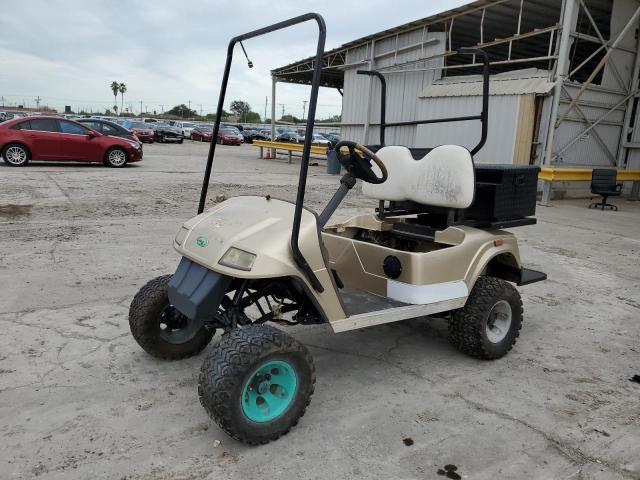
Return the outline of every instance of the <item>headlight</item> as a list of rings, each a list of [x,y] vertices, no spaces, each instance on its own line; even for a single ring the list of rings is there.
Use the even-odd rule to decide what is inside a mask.
[[[250,271],[256,258],[256,255],[231,246],[218,262],[221,265],[241,270]]]
[[[138,148],[139,146],[138,142],[130,141],[129,140],[130,145],[134,147],[134,148]]]
[[[182,245],[188,234],[190,230],[183,226],[182,226],[175,238],[175,242],[179,245]]]

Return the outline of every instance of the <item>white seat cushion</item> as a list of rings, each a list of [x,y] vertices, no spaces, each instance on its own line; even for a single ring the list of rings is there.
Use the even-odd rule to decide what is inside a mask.
[[[475,190],[475,174],[471,154],[466,148],[455,145],[443,145],[435,148],[419,160],[415,160],[406,146],[385,146],[376,153],[388,169],[388,178],[383,184],[374,184],[363,182],[362,189],[365,195],[379,200],[394,201],[412,201],[420,204],[451,208],[468,208],[473,201]],[[374,164],[373,169],[380,176],[379,170]]]

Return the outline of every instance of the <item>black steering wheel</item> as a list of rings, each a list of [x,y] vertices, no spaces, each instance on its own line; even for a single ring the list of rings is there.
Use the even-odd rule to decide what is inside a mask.
[[[387,169],[378,156],[366,147],[355,142],[351,142],[344,140],[337,143],[334,149],[340,163],[351,175],[365,182],[372,183],[382,183],[386,181],[388,176]],[[377,176],[371,167],[371,161],[376,164],[382,173],[381,177]],[[345,147],[349,150],[349,154],[342,154],[340,150]],[[359,151],[363,155],[357,155]]]

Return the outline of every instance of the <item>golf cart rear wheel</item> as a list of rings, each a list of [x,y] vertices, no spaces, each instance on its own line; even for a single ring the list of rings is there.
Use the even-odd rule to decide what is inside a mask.
[[[461,351],[471,356],[482,359],[496,359],[505,355],[513,346],[516,342],[522,325],[523,315],[523,310],[521,298],[517,290],[512,285],[505,281],[494,277],[484,276],[478,279],[464,307],[453,312],[449,325],[450,340]]]
[[[172,275],[164,275],[150,281],[140,289],[132,301],[129,312],[130,329],[137,343],[148,353],[157,358],[167,360],[176,360],[190,357],[199,353],[209,344],[215,332],[208,329],[200,322],[190,319],[182,314],[169,303],[167,292],[167,287]]]
[[[312,358],[306,347],[287,334],[271,326],[260,324],[237,328],[225,334],[219,344],[207,356],[201,368],[198,390],[201,403],[219,427],[232,437],[246,444],[262,444],[278,439],[296,425],[305,412],[315,386],[315,369]]]

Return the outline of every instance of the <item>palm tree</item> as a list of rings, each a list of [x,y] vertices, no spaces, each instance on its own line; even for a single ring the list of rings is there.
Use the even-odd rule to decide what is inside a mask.
[[[120,111],[122,115],[123,109],[123,96],[127,89],[127,87],[125,83],[120,83],[118,87],[118,89],[121,95],[121,106]]]
[[[120,85],[117,81],[113,81],[110,87],[113,93],[114,97],[114,103],[117,103],[117,95],[119,91]]]

